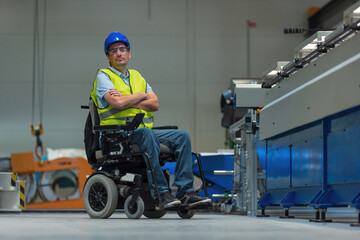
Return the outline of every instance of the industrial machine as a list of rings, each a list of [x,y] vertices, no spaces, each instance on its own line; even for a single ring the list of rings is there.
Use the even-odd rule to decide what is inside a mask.
[[[87,160],[81,157],[69,158],[60,158],[49,161],[35,161],[33,152],[22,152],[20,153],[12,153],[11,156],[12,170],[17,174],[19,178],[26,181],[26,190],[24,186],[26,198],[26,209],[84,209],[84,205],[82,200],[83,192],[83,188],[87,176],[93,173],[92,168],[88,165]],[[34,201],[38,193],[40,200],[38,201]],[[34,174],[39,174],[37,179]]]
[[[255,216],[257,212],[257,201],[259,197],[264,191],[264,178],[258,158],[258,154],[256,148],[256,143],[259,118],[259,109],[263,106],[265,93],[266,89],[262,88],[261,79],[232,79],[230,89],[224,92],[221,97],[221,108],[224,115],[222,122],[222,126],[227,128],[228,134],[231,141],[234,142],[234,153],[233,170],[231,173],[233,176],[233,186],[231,194],[228,195],[228,199],[223,205],[222,210],[226,213],[230,213],[233,209],[232,205],[239,211],[248,215]]]
[[[325,222],[327,209],[333,207],[347,207],[357,211],[359,223],[360,221],[360,163],[358,155],[360,130],[360,80],[359,76],[360,62],[360,1],[356,3],[345,11],[341,26],[332,31],[321,31],[314,34],[304,42],[295,48],[293,61],[279,62],[264,72],[261,82],[248,82],[233,80],[230,89],[231,94],[226,104],[236,108],[247,109],[247,113],[238,121],[234,121],[229,127],[229,136],[239,145],[235,149],[235,155],[239,155],[240,164],[234,164],[234,187],[238,206],[242,207],[244,202],[249,215],[256,215],[258,205],[261,210],[261,216],[266,216],[265,210],[273,206],[284,209],[284,217],[291,217],[289,213],[292,207],[310,207],[314,209],[315,221]],[[263,194],[261,188],[262,182],[266,183]],[[260,166],[264,175],[260,174]]]

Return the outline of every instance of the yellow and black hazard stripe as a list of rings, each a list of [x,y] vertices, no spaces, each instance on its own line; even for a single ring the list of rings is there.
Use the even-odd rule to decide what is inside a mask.
[[[21,209],[25,209],[25,181],[22,181],[21,179],[20,184],[20,203],[19,208]]]
[[[11,187],[16,187],[16,174],[12,172],[11,175]]]

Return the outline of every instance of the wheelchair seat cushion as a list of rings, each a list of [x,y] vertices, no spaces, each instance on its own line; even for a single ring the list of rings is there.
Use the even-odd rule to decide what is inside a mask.
[[[163,153],[169,153],[169,154],[173,153],[169,147],[163,144],[160,144],[160,152]]]
[[[160,144],[160,153],[168,154],[172,154],[172,151],[166,145],[162,144]],[[133,153],[137,153],[141,152],[139,145],[135,144],[131,144],[130,146],[132,154]],[[102,150],[99,150],[95,152],[96,159],[99,160],[103,159],[103,157]]]

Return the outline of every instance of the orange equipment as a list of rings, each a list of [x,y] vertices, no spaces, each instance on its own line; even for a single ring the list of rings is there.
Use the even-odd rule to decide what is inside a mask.
[[[61,200],[43,202],[35,203],[28,203],[26,206],[27,209],[84,209],[83,198],[82,200],[83,192],[83,187],[85,183],[87,176],[92,174],[93,171],[88,163],[86,159],[80,157],[74,158],[60,158],[55,160],[47,161],[43,161],[35,162],[34,159],[33,152],[23,152],[21,153],[12,153],[11,156],[12,171],[18,174],[32,174],[37,172],[44,173],[42,172],[55,171],[77,169],[78,187],[80,191],[80,198],[75,199]]]

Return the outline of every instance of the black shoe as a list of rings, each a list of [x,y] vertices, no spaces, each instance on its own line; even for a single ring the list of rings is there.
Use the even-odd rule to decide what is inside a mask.
[[[181,198],[180,199],[182,204],[189,205],[190,207],[195,206],[202,204],[209,204],[211,203],[211,199],[206,197],[202,197],[197,194],[196,192],[192,191],[187,193]]]
[[[169,192],[168,191],[161,194],[160,193],[160,197],[163,209],[164,208],[169,208],[177,206],[181,204],[181,201],[175,197]]]

